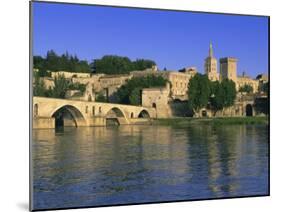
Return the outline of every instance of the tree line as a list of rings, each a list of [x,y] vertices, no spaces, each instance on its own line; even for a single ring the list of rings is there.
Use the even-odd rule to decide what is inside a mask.
[[[65,71],[83,73],[93,73],[116,74],[127,74],[131,71],[136,70],[144,70],[151,67],[156,64],[154,61],[146,59],[136,59],[135,61],[131,61],[128,57],[124,57],[115,55],[106,55],[99,59],[95,59],[90,63],[86,60],[80,60],[76,55],[72,55],[67,52],[62,54],[63,55],[59,55],[53,50],[48,50],[46,56],[47,57],[38,56],[34,56],[33,59],[34,68],[39,70],[38,72],[40,77],[50,76],[50,73],[47,71]]]
[[[39,69],[38,74],[39,72],[40,77],[49,76],[50,73],[47,71],[55,71],[53,72],[60,71],[65,71],[83,73],[90,73],[91,71],[90,66],[86,60],[80,60],[76,55],[72,55],[67,52],[61,55],[58,55],[55,51],[52,50],[48,51],[46,57],[38,56],[34,56],[33,59],[34,69]]]
[[[106,55],[99,59],[95,59],[90,65],[94,73],[116,74],[127,74],[132,71],[135,70],[144,70],[148,68],[152,68],[152,66],[157,64],[154,61],[145,59],[138,59],[134,61],[132,61],[127,57],[123,57],[115,55]]]

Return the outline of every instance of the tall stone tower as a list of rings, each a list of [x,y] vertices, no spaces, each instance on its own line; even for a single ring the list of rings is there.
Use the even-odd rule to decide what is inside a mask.
[[[232,57],[227,57],[225,58],[221,58],[220,61],[220,80],[227,79],[233,80],[236,84],[237,78],[237,59]]]
[[[205,60],[205,74],[208,76],[209,80],[214,81],[219,80],[219,77],[217,71],[217,61],[213,54],[213,50],[212,45],[210,42],[209,50],[209,54],[207,58]]]

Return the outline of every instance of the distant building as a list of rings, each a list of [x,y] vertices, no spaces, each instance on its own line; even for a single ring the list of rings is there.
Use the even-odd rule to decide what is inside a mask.
[[[259,81],[255,79],[252,79],[249,75],[248,77],[244,71],[242,75],[243,76],[239,76],[237,77],[236,86],[236,90],[238,91],[240,91],[238,90],[246,85],[248,85],[252,87],[253,89],[253,93],[257,93],[259,89]]]

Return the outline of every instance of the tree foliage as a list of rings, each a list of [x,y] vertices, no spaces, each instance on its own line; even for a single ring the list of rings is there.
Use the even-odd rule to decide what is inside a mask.
[[[236,97],[236,93],[235,84],[232,80],[225,79],[220,82],[218,81],[211,82],[206,75],[197,74],[190,80],[189,85],[188,93],[189,101],[189,107],[197,113],[201,108],[205,108],[210,106],[215,112],[229,106],[233,105]]]
[[[42,96],[40,97],[48,96],[47,92],[48,92],[45,87],[45,84],[43,80],[41,78],[40,80],[39,74],[38,76],[35,72],[34,76],[36,77],[34,77],[33,90],[33,95],[36,96]]]
[[[225,79],[221,81],[223,82],[214,81],[216,82],[211,82],[211,88],[210,103],[211,107],[215,112],[219,110],[221,110],[226,107],[232,106],[234,103],[236,96],[236,92],[235,83],[231,80]]]
[[[133,89],[129,95],[129,100],[130,104],[135,105],[140,105],[141,103],[141,92],[142,88],[141,87],[137,87]]]
[[[131,61],[128,57],[124,57],[113,55],[105,55],[100,59],[96,59],[91,63],[91,67],[92,69],[95,73],[116,74],[127,74],[131,71],[136,70],[143,70],[149,68],[151,68],[154,64],[155,66],[155,62],[151,60],[142,59],[138,59],[135,61]]]
[[[65,95],[67,91],[68,90],[70,85],[70,81],[65,78],[64,75],[60,75],[56,77],[55,76],[54,82],[54,86],[51,90],[50,88],[50,96],[56,98],[65,98]]]
[[[102,92],[100,92],[96,94],[95,99],[96,102],[107,102],[107,99],[104,93]]]
[[[198,110],[207,106],[209,99],[211,91],[210,84],[210,82],[207,76],[198,73],[193,77],[192,77],[189,83],[188,93],[189,103],[189,107],[197,112]]]
[[[67,52],[61,55],[59,55],[52,50],[48,51],[46,56],[45,58],[41,56],[34,56],[33,59],[34,67],[35,69],[39,69],[39,73],[40,77],[49,76],[48,70],[56,72],[57,71],[80,72],[78,73],[83,72],[87,73],[91,72],[90,66],[86,60],[79,60],[77,56],[75,55],[71,55]]]
[[[210,102],[212,107],[215,111],[222,110],[224,106],[223,101],[224,103],[225,93],[219,81],[213,81],[215,82],[211,82],[211,89]]]
[[[136,77],[129,80],[128,81],[127,83],[120,87],[116,93],[116,97],[117,97],[119,103],[136,105],[140,105],[141,101],[141,91],[143,88],[158,87],[166,86],[167,80],[165,79],[161,76],[148,75],[148,76],[140,78]]]
[[[267,83],[262,84],[261,91],[265,92],[268,96],[269,88],[269,82],[265,82]]]
[[[133,62],[134,71],[135,70],[144,70],[148,68],[153,68],[151,67],[157,64],[154,61],[145,59],[137,59],[137,60]]]
[[[86,85],[84,84],[82,84],[77,82],[75,83],[69,83],[68,89],[71,90],[78,90],[82,93],[84,93],[86,89]]]
[[[253,87],[251,85],[245,84],[245,85],[239,88],[239,92],[241,92],[252,93],[253,91]]]

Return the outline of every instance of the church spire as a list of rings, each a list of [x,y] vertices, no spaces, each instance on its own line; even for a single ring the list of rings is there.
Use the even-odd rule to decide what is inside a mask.
[[[213,52],[212,43],[210,41],[209,50],[209,57],[213,57]]]

